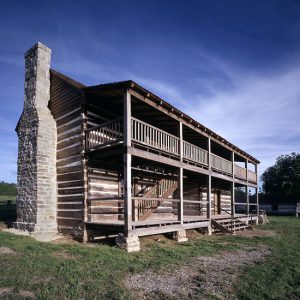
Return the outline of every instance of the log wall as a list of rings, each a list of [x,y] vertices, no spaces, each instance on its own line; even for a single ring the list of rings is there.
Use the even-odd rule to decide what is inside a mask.
[[[51,71],[51,86],[49,107],[57,123],[57,177],[58,191],[57,212],[58,228],[59,232],[73,236],[82,239],[84,226],[83,207],[84,193],[83,170],[81,153],[83,149],[82,134],[81,136],[82,125],[81,107],[84,101],[84,97],[79,88],[71,84],[66,80],[55,73]]]
[[[123,200],[119,199],[122,197],[122,192],[120,176],[116,171],[101,170],[100,168],[96,168],[88,167],[88,205],[89,203],[88,220],[90,222],[101,222],[112,223],[119,220],[124,220],[124,213]]]

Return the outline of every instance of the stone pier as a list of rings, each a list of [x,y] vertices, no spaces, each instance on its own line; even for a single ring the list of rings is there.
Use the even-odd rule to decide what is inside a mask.
[[[140,243],[139,238],[138,236],[134,236],[128,237],[124,236],[124,234],[120,233],[116,238],[116,245],[120,248],[125,250],[128,252],[135,252],[140,251]]]
[[[179,242],[179,243],[188,241],[188,239],[186,235],[186,230],[178,230],[180,231],[176,231],[174,234],[173,238],[178,242]]]
[[[16,129],[19,141],[18,150],[18,177],[17,198],[16,202],[17,206],[17,220],[14,224],[15,228],[32,232],[36,239],[46,241],[54,239],[57,234],[57,207],[56,154],[56,142],[57,138],[56,123],[48,107],[48,103],[50,98],[50,68],[51,50],[41,43],[37,43],[25,53],[25,84],[24,107]]]

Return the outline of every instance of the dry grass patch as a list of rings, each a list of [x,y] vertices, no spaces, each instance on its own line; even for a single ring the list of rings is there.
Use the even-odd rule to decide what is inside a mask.
[[[36,299],[36,298],[35,294],[29,291],[25,290],[20,290],[19,293],[20,296],[25,298],[28,299]]]
[[[1,246],[0,249],[0,254],[8,254],[13,255],[17,254],[17,252],[13,250],[12,249],[7,247]]]
[[[0,287],[0,297],[2,297],[10,295],[13,290],[13,288],[6,288]]]
[[[212,257],[207,257],[203,256],[194,258],[187,264],[183,266],[174,268],[160,272],[149,271],[139,274],[133,274],[126,278],[125,283],[128,289],[133,289],[136,293],[136,299],[143,298],[143,299],[176,298],[185,299],[183,298],[196,299],[200,297],[212,296],[218,299],[228,299],[228,295],[232,295],[233,299],[235,294],[234,284],[237,278],[241,273],[244,267],[264,262],[267,256],[271,254],[267,247],[261,246],[256,247],[244,247],[243,249],[235,251],[227,251]]]

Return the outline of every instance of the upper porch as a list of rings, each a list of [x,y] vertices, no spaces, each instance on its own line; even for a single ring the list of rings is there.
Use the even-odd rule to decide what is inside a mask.
[[[121,82],[85,88],[85,104],[86,124],[83,128],[85,139],[84,149],[85,153],[99,151],[105,148],[121,144],[126,147],[129,153],[136,156],[183,168],[200,173],[213,176],[251,186],[257,187],[257,166],[259,161],[247,153],[177,109],[132,81]],[[97,115],[105,116],[100,121]]]
[[[211,151],[204,149],[205,143],[202,142],[203,147],[198,146],[184,139],[186,130],[182,129],[182,139],[179,137],[157,127],[140,120],[134,117],[130,117],[130,141],[131,153],[138,156],[151,158],[167,164],[177,165],[182,165],[184,168],[206,174],[209,170],[209,161],[211,165],[210,168],[212,176],[226,178],[230,180],[234,179],[238,182],[244,182],[251,186],[256,186],[257,182],[257,169],[255,164],[254,171],[247,168],[250,164],[247,160],[232,152],[230,161],[224,157],[228,156],[228,151],[215,143],[210,147]],[[100,150],[105,148],[124,143],[124,119],[118,118],[99,125],[88,128],[85,132],[85,148],[87,152]],[[217,154],[211,150],[218,149]],[[199,135],[199,140],[204,138]],[[242,163],[246,167],[241,167]],[[211,142],[207,140],[207,144]],[[141,152],[146,150],[146,153]]]

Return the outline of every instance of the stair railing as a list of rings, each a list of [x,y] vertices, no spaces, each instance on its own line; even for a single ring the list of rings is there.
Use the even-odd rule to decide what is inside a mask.
[[[231,211],[226,210],[221,207],[220,206],[221,211],[223,211],[231,216],[231,232],[233,232],[233,215]],[[215,203],[211,202],[211,203],[214,207],[218,207]]]
[[[161,202],[161,201],[154,199],[157,198],[162,198],[170,196],[171,195],[167,195],[175,190],[177,187],[177,180],[161,179],[157,184],[153,186],[143,195],[143,199],[138,200],[137,211],[138,209],[138,219],[143,219],[149,215],[152,211],[154,209],[158,207]],[[148,199],[144,198],[149,198],[149,201]]]

